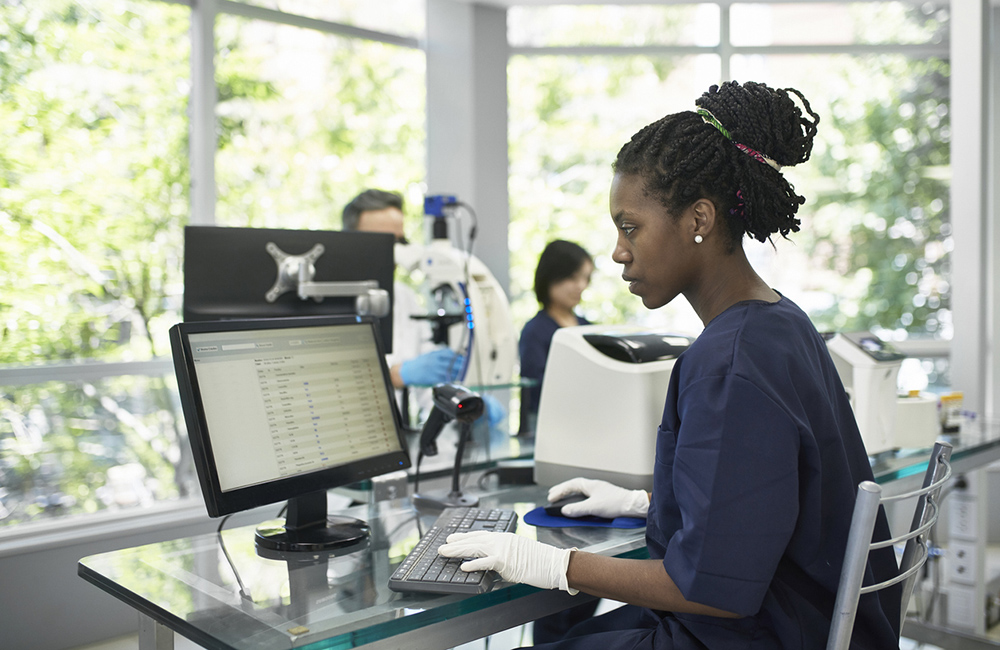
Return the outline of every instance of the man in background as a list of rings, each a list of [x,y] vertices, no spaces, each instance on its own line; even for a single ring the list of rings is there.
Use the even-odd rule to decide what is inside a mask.
[[[431,326],[428,320],[414,320],[412,316],[426,314],[413,290],[403,283],[395,280],[393,290],[393,352],[386,356],[393,384],[397,389],[413,385],[427,386],[457,380],[463,364],[463,356],[447,348],[434,345],[431,340]],[[403,200],[400,194],[377,189],[368,189],[357,195],[343,210],[343,230],[392,234],[398,244],[407,244],[404,229]]]

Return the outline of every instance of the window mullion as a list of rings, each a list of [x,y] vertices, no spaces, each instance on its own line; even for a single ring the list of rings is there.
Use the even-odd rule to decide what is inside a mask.
[[[191,61],[190,136],[189,147],[191,178],[190,198],[191,206],[190,224],[195,225],[214,225],[216,192],[214,160],[217,143],[215,114],[217,94],[214,60],[214,25],[217,12],[216,0],[195,0],[192,7],[191,22]]]

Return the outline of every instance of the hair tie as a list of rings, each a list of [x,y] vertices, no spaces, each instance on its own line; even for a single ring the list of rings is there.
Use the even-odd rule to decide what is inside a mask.
[[[710,124],[722,133],[731,142],[732,138],[728,131],[711,112],[703,108],[698,108],[696,112],[701,116],[704,122]]]
[[[772,159],[761,153],[745,145],[733,142],[735,146],[746,154],[758,161],[768,165],[780,173],[782,166]]]
[[[698,107],[696,113],[701,116],[704,122],[711,125],[717,129],[741,151],[758,161],[768,165],[780,173],[782,166],[772,159],[762,153],[742,144],[733,141],[732,137],[728,131],[711,112],[706,109]]]
[[[745,210],[744,198],[740,189],[736,193],[737,200],[736,207],[729,209],[729,214],[738,217],[746,223],[747,221]]]

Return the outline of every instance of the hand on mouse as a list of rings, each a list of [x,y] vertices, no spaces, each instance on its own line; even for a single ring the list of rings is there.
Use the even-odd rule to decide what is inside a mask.
[[[649,505],[649,496],[645,490],[631,490],[617,486],[605,481],[578,477],[553,486],[546,497],[551,503],[574,493],[582,493],[589,498],[579,502],[562,506],[562,515],[569,517],[577,517],[592,515],[612,519],[618,517],[631,517],[646,518]]]

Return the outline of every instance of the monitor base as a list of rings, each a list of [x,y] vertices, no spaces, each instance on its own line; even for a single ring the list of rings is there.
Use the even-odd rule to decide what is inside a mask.
[[[284,520],[273,520],[260,524],[255,531],[255,541],[258,547],[273,551],[298,553],[327,551],[361,543],[369,537],[370,530],[366,522],[351,517],[337,516],[327,516],[325,522],[296,528],[288,527]]]

